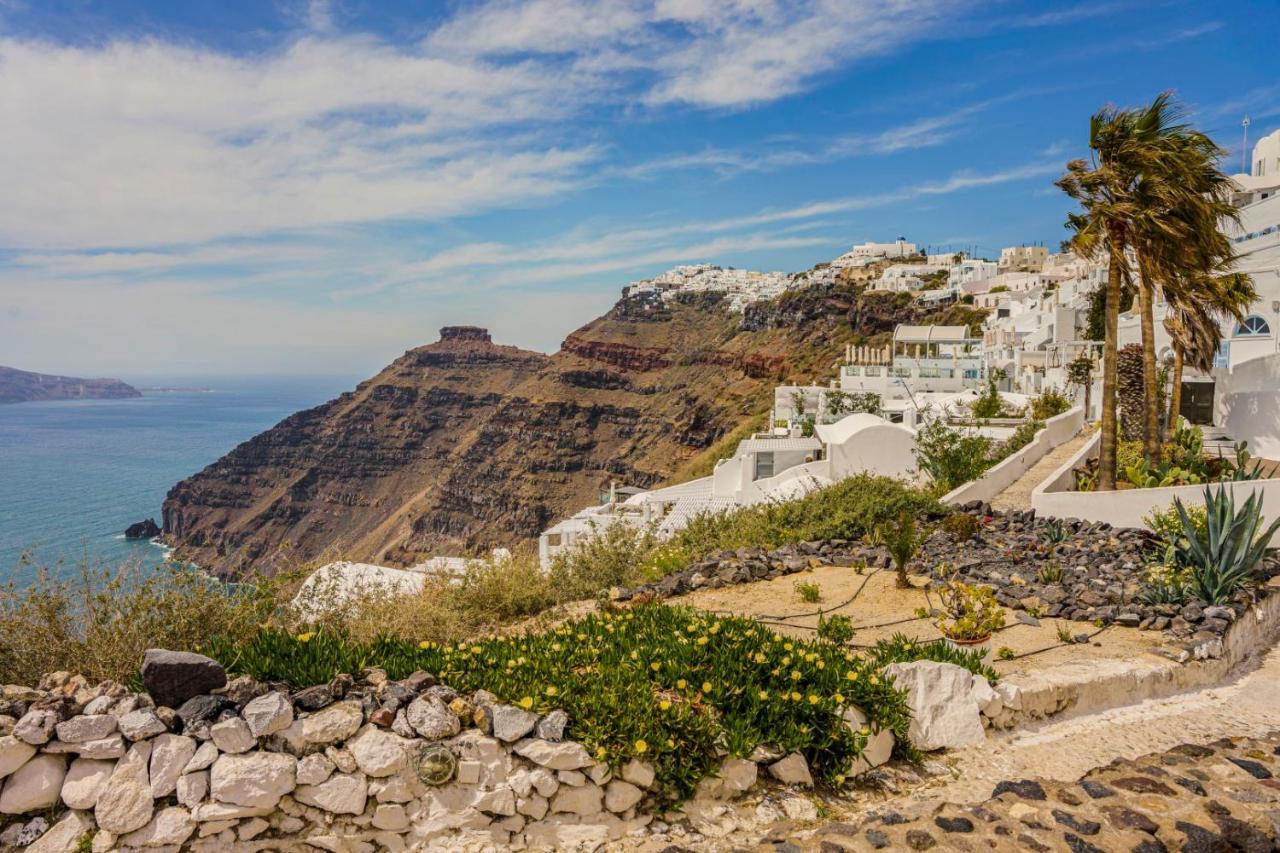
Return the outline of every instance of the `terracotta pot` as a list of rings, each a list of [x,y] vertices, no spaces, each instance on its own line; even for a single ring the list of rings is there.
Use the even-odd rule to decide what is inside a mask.
[[[993,658],[992,641],[992,635],[988,634],[984,637],[976,640],[962,639],[954,639],[950,637],[945,637],[946,643],[962,651],[983,653],[983,663],[990,664]]]

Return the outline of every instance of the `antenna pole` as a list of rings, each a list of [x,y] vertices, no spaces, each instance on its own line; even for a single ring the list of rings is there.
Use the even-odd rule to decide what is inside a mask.
[[[1246,115],[1243,119],[1242,123],[1243,131],[1242,160],[1242,172],[1245,174],[1251,174],[1249,166],[1248,135],[1248,130],[1250,123],[1250,118]]]

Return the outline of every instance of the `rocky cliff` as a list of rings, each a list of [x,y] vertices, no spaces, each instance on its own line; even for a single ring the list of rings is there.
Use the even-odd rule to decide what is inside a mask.
[[[142,396],[138,390],[118,379],[106,378],[89,379],[36,373],[0,366],[0,404],[50,400],[131,398]]]
[[[439,341],[407,352],[377,375],[337,399],[285,419],[171,490],[162,509],[165,536],[182,557],[231,577],[250,566],[269,571],[299,561],[338,557],[404,565],[435,555],[527,542],[553,521],[594,501],[610,481],[644,487],[655,485],[746,418],[768,409],[776,382],[828,376],[852,330],[847,320],[857,295],[852,287],[835,284],[753,307],[750,320],[726,309],[717,294],[688,294],[664,304],[660,299],[625,298],[605,315],[568,335],[560,351],[550,356],[494,344],[483,329],[446,326]]]

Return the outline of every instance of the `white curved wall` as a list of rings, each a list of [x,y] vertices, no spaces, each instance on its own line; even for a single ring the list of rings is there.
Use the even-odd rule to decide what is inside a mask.
[[[1270,459],[1280,459],[1280,353],[1240,363],[1229,372],[1218,375],[1216,401],[1217,415],[1214,420],[1235,440],[1247,440],[1249,450],[1253,455]]]

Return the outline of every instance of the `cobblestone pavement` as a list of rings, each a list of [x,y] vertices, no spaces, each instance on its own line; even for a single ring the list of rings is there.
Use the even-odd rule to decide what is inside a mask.
[[[1134,759],[1119,759],[1070,783],[1032,778],[1003,780],[994,787],[990,798],[976,805],[941,804],[921,813],[909,814],[889,808],[877,809],[857,823],[832,823],[803,840],[781,840],[771,846],[780,853],[815,850],[830,853],[869,850],[990,850],[1157,853],[1161,851],[1273,851],[1280,846],[1280,750],[1280,732],[1261,738],[1224,738],[1206,745],[1188,744]]]

